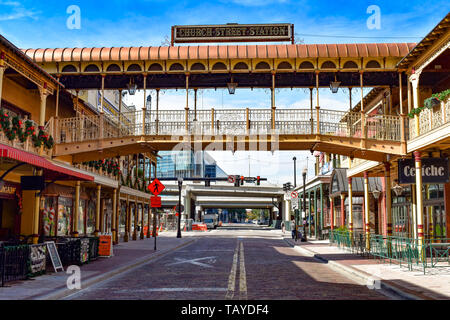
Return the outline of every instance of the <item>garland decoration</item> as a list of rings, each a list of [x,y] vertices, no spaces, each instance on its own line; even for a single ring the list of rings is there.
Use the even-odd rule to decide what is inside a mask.
[[[4,109],[0,109],[0,129],[2,130],[9,141],[14,141],[17,137],[19,141],[23,143],[30,137],[31,137],[34,147],[41,147],[42,145],[47,149],[51,149],[54,145],[54,141],[53,137],[45,133],[44,128],[45,127],[39,126],[38,130],[39,130],[37,135],[35,129],[33,122],[27,119],[25,122],[19,116],[15,116],[11,117]]]

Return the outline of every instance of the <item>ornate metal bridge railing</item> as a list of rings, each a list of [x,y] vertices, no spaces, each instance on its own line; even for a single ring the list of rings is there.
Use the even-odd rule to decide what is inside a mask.
[[[401,117],[380,115],[366,117],[360,113],[321,109],[317,110],[303,109],[276,109],[273,115],[271,109],[242,109],[199,110],[195,114],[193,110],[181,110],[145,111],[139,111],[112,116],[104,114],[100,115],[58,119],[53,124],[57,143],[68,143],[110,138],[147,135],[241,135],[276,134],[309,135],[313,134],[330,135],[344,137],[361,137],[378,140],[401,141]]]

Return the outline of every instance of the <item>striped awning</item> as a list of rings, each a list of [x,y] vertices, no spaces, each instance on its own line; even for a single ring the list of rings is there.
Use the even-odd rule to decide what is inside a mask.
[[[29,164],[33,166],[38,167],[44,169],[44,175],[46,179],[51,180],[66,180],[89,181],[93,181],[94,177],[56,165],[52,163],[48,160],[42,157],[32,153],[28,152],[9,146],[0,143],[0,158],[6,158]]]

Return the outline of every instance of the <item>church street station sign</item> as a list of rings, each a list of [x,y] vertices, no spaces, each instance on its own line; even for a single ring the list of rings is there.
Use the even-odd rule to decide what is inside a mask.
[[[245,24],[228,24],[224,25],[210,25],[172,26],[172,43],[203,42],[236,42],[269,41],[290,41],[294,42],[293,24],[255,24],[251,25]]]
[[[449,163],[448,158],[422,158],[422,180],[424,184],[431,183],[449,183]],[[413,159],[400,159],[398,162],[398,183],[403,184],[415,184],[415,173],[416,175],[415,163]]]

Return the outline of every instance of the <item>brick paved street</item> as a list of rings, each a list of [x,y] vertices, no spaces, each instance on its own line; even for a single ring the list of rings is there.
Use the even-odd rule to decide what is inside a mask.
[[[247,299],[251,300],[272,299],[387,299],[387,297],[376,291],[372,290],[349,279],[318,260],[301,254],[288,245],[280,236],[280,231],[256,229],[225,229],[211,231],[203,234],[189,234],[198,237],[197,241],[157,259],[69,296],[69,299],[169,299]]]

